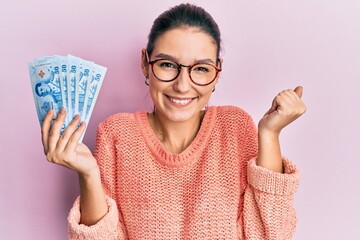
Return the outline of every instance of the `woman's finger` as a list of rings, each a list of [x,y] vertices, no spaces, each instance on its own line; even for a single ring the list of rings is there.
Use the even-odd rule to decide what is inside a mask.
[[[49,132],[48,141],[48,151],[52,151],[56,148],[58,140],[60,136],[60,132],[63,126],[65,119],[66,115],[66,111],[63,107],[59,112],[56,119],[55,119],[51,128]]]
[[[292,90],[287,93],[292,100],[291,106],[297,113],[301,113],[302,114],[305,110],[305,105],[302,100],[301,97],[303,92],[302,87],[298,87],[294,90]]]
[[[289,118],[290,122],[291,122],[303,114],[306,110],[305,104],[303,102],[301,98],[302,92],[302,87],[298,87],[294,90],[290,90],[285,92],[284,95],[284,112]]]
[[[303,87],[301,86],[297,86],[294,90],[294,91],[301,99],[303,92]]]
[[[65,148],[65,151],[75,151],[79,141],[81,137],[81,136],[85,130],[86,126],[85,122],[82,122],[79,126],[74,132],[69,139]]]
[[[51,123],[53,116],[54,113],[52,109],[50,110],[49,110],[45,116],[43,123],[41,127],[41,134],[42,142],[44,150],[45,155],[47,154],[48,150],[48,140],[49,132],[51,124]]]
[[[62,135],[59,139],[57,145],[58,150],[61,151],[64,149],[71,136],[74,132],[78,126],[80,120],[80,116],[78,115],[77,114],[66,128]]]

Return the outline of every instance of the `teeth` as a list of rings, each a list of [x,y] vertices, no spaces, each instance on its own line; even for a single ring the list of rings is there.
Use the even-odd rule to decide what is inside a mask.
[[[184,99],[180,100],[178,99],[170,98],[171,101],[177,104],[184,105],[188,104],[192,99]]]

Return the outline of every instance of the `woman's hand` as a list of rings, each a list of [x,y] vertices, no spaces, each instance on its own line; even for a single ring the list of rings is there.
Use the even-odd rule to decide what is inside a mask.
[[[258,155],[257,164],[262,167],[269,169],[276,172],[283,172],[283,167],[281,157],[281,153],[279,141],[279,136],[282,129],[302,115],[307,110],[301,99],[303,88],[299,86],[292,90],[286,90],[279,93],[274,99],[270,108],[259,122],[258,127]]]
[[[259,134],[266,133],[271,133],[279,136],[281,130],[286,126],[301,116],[306,110],[305,104],[302,102],[301,98],[303,89],[300,85],[293,90],[285,90],[279,93],[273,100],[271,108],[268,110],[260,121],[258,126]]]
[[[71,169],[77,172],[83,177],[89,176],[93,173],[98,173],[98,166],[96,160],[89,149],[85,144],[79,144],[78,142],[85,129],[85,122],[81,123],[79,127],[80,118],[77,114],[60,137],[60,131],[64,123],[66,112],[64,108],[59,111],[57,118],[54,121],[51,127],[51,122],[54,114],[53,110],[50,110],[45,117],[41,128],[42,138],[42,143],[44,148],[44,152],[48,161]]]
[[[42,134],[42,140],[44,151],[48,161],[68,168],[74,170],[79,174],[80,192],[80,204],[81,216],[80,223],[87,225],[92,225],[99,221],[108,211],[108,207],[106,202],[105,195],[101,182],[99,168],[96,160],[87,146],[78,142],[85,129],[85,122],[81,123],[79,127],[80,118],[77,114],[62,134],[60,137],[60,131],[64,123],[66,112],[64,108],[61,110],[51,126],[51,122],[54,114],[52,110],[49,111],[45,117],[41,128]]]

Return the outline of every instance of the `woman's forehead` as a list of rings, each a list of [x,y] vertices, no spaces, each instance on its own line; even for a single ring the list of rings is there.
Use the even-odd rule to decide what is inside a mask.
[[[176,58],[184,60],[188,59],[191,60],[195,59],[212,58],[216,59],[216,45],[213,40],[211,36],[197,28],[191,27],[180,27],[182,28],[177,28],[167,31],[158,37],[155,43],[154,50],[151,56],[155,56],[159,54],[164,54],[172,56]]]

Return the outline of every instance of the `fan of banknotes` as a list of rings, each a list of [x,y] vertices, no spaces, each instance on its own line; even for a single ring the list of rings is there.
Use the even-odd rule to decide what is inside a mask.
[[[54,119],[62,107],[67,110],[67,116],[61,131],[61,135],[66,127],[71,121],[76,114],[80,115],[82,121],[89,122],[94,106],[102,84],[107,68],[86,60],[70,55],[66,56],[46,56],[35,59],[28,64],[31,83],[35,104],[40,124],[41,125],[47,112],[52,108],[54,111]],[[80,141],[82,141],[83,135]]]

